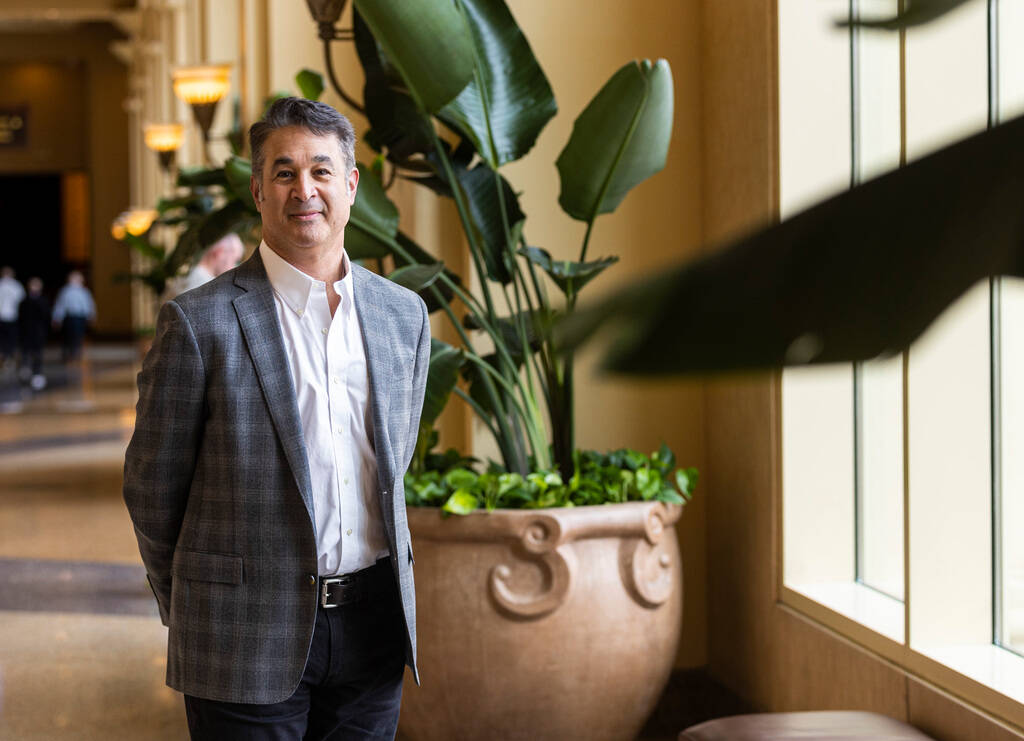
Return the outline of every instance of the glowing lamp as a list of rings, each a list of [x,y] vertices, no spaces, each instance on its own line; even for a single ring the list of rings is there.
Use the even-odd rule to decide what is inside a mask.
[[[173,73],[173,86],[175,94],[183,101],[190,105],[197,124],[202,132],[204,141],[208,141],[209,133],[217,103],[227,94],[230,84],[230,65],[208,65],[178,68]]]
[[[149,123],[144,128],[144,140],[147,147],[158,153],[161,166],[166,173],[173,166],[176,152],[181,146],[184,138],[184,126],[179,123]]]
[[[149,209],[132,209],[122,214],[123,225],[128,234],[135,236],[141,236],[147,232],[158,215],[157,211]]]

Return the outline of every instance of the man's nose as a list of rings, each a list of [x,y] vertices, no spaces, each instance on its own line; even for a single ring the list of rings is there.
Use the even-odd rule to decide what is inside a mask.
[[[313,180],[309,174],[301,173],[296,176],[293,185],[293,196],[300,201],[307,201],[314,195],[315,191]]]

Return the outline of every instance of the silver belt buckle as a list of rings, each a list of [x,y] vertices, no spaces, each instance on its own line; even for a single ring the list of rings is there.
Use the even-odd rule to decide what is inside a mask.
[[[329,587],[333,585],[338,585],[343,587],[351,583],[352,580],[350,576],[339,576],[337,577],[325,578],[321,580],[321,606],[326,609],[334,608],[340,605],[341,602],[329,603]]]

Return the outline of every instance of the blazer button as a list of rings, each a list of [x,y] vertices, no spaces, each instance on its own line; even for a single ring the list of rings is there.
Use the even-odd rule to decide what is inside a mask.
[[[316,583],[316,579],[315,575],[310,574],[308,577],[308,581],[309,585],[314,586]]]

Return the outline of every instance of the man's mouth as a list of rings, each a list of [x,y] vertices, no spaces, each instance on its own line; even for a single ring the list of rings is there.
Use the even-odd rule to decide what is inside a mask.
[[[299,221],[311,221],[321,215],[321,212],[317,211],[304,211],[302,212],[297,212],[289,214],[289,218]]]

